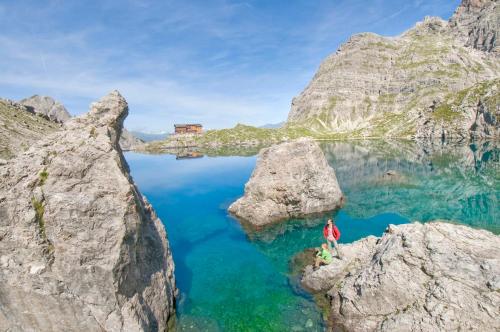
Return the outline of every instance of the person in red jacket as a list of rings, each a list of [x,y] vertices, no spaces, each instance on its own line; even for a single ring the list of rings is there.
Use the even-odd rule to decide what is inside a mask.
[[[340,232],[339,230],[332,219],[328,219],[327,223],[324,227],[323,230],[323,234],[328,244],[329,250],[332,251],[332,243],[337,253],[337,255],[341,260],[341,254],[338,243],[336,242],[339,240],[340,236]]]

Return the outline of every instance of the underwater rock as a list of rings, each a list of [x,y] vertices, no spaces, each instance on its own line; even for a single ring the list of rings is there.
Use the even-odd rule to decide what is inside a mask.
[[[415,223],[396,226],[390,225],[381,238],[370,237],[342,246],[343,260],[336,259],[329,265],[313,270],[311,266],[306,267],[301,283],[311,291],[325,294],[329,300],[330,323],[340,330],[355,331],[417,331],[462,330],[492,331],[500,329],[500,290],[498,280],[500,273],[500,237],[487,231],[443,222],[433,222],[425,224]]]
[[[229,211],[238,218],[249,223],[254,226],[261,226],[285,219],[304,217],[308,215],[331,211],[341,206],[343,202],[343,195],[338,184],[334,170],[330,167],[318,143],[311,139],[305,138],[283,143],[262,150],[259,154],[256,166],[250,179],[245,186],[245,195],[229,207]]]

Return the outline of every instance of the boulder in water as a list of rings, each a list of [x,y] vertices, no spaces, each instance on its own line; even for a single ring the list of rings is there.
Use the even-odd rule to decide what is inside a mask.
[[[229,211],[238,218],[249,223],[254,226],[261,226],[289,218],[300,218],[309,215],[331,211],[341,206],[343,202],[343,195],[338,184],[334,170],[329,165],[318,143],[311,139],[305,138],[283,143],[262,150],[259,154],[256,166],[250,179],[245,186],[245,195],[229,206]]]

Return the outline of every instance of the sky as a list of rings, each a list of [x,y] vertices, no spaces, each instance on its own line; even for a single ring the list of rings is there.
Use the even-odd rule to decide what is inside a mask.
[[[87,111],[91,103],[114,89],[119,90],[129,103],[129,115],[125,124],[128,129],[152,133],[173,131],[173,123],[201,123],[206,128],[229,128],[239,123],[258,125],[286,121],[292,99],[305,88],[324,58],[333,52],[353,34],[368,31],[387,36],[399,35],[427,16],[439,16],[448,20],[461,0],[266,0],[244,1],[220,0],[100,0],[96,1],[56,0],[0,0],[0,97],[18,100],[36,94],[50,96],[63,103],[71,114],[78,115]]]

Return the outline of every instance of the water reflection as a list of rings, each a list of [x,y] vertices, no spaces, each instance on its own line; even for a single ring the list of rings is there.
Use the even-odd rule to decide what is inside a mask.
[[[236,145],[232,145],[230,146],[199,147],[173,148],[165,149],[163,153],[176,155],[177,159],[196,158],[205,156],[214,157],[239,156],[244,157],[257,155],[261,149],[269,145],[250,145],[246,146]]]
[[[343,210],[354,217],[365,218],[388,212],[395,212],[411,220],[426,221],[436,219],[448,219],[491,230],[498,233],[500,228],[498,199],[500,195],[500,155],[499,142],[481,142],[470,144],[458,144],[435,142],[425,142],[417,143],[401,141],[361,141],[357,142],[335,142],[323,143],[322,147],[329,162],[334,167],[341,187],[347,197],[347,203]],[[395,176],[386,176],[390,172]]]

